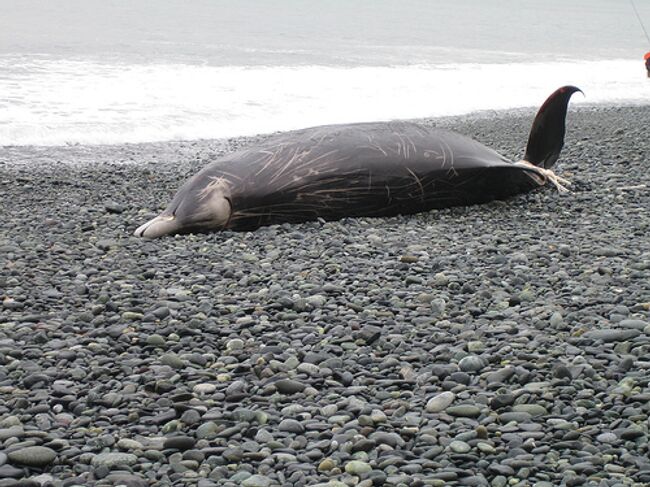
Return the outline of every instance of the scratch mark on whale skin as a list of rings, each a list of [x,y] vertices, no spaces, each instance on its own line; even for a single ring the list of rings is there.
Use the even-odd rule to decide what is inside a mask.
[[[439,207],[453,206],[475,200],[476,187],[480,188],[483,176],[471,166],[480,166],[486,161],[485,171],[506,165],[497,153],[462,136],[406,123],[390,124],[362,124],[345,127],[323,127],[312,130],[308,129],[270,139],[258,148],[226,156],[228,164],[217,165],[204,189],[205,194],[222,186],[220,176],[228,181],[228,189],[232,194],[232,212],[229,227],[254,227],[272,223],[303,221],[320,216],[328,220],[344,216],[392,215],[399,213],[413,213]]]

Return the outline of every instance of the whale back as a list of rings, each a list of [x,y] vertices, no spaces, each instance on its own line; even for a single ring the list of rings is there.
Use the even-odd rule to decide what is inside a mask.
[[[227,227],[235,229],[246,229],[279,222],[298,222],[317,218],[336,219],[345,216],[384,216],[412,213],[429,209],[471,204],[505,198],[531,189],[539,185],[527,172],[493,150],[463,135],[433,127],[426,127],[407,122],[389,122],[323,126],[275,135],[255,147],[231,154],[212,163],[201,172],[201,178],[223,177],[229,184],[232,213]]]

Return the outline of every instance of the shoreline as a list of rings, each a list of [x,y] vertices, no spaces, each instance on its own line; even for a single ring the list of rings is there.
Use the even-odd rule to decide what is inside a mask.
[[[23,150],[32,150],[38,152],[69,148],[105,149],[122,147],[135,149],[150,146],[171,145],[184,146],[188,144],[197,144],[201,145],[210,144],[227,143],[234,140],[246,140],[255,141],[279,132],[279,131],[249,135],[236,135],[223,137],[188,139],[179,139],[152,141],[103,144],[94,144],[72,143],[53,145],[0,145],[0,150],[18,153]],[[497,110],[479,110],[463,114],[408,119],[398,119],[401,120],[429,125],[451,126],[478,121],[514,117],[531,117],[531,122],[539,107],[530,106]],[[597,112],[615,110],[641,109],[650,107],[650,103],[639,101],[620,104],[616,103],[570,104],[568,113]],[[5,163],[4,158],[0,158],[0,164]],[[390,120],[376,120],[380,121],[392,121]]]
[[[553,487],[557,485],[642,486],[650,484],[650,239],[650,192],[648,181],[650,106],[569,110],[565,145],[557,172],[574,183],[570,195],[544,189],[499,202],[388,218],[349,218],[335,222],[271,226],[254,231],[191,235],[147,241],[131,236],[134,229],[166,204],[183,181],[212,158],[264,137],[108,146],[62,146],[0,150],[0,206],[4,211],[0,247],[0,479],[6,487],[28,478],[43,486],[99,485],[224,487],[422,485]],[[459,131],[514,159],[523,153],[534,112],[471,119],[456,117],[418,121]]]

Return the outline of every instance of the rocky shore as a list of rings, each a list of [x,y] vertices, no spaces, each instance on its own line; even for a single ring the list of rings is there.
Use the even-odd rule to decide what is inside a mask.
[[[147,241],[131,236],[134,229],[163,208],[182,181],[215,156],[250,143],[252,139],[87,147],[3,147],[0,157],[0,487],[19,486],[293,486],[650,486],[650,142],[650,107],[579,108],[569,113],[566,144],[556,172],[574,182],[569,195],[546,189],[503,202],[395,218],[359,219],[267,227],[254,232],[183,236]],[[471,135],[512,159],[521,157],[534,112],[524,111],[426,121]]]

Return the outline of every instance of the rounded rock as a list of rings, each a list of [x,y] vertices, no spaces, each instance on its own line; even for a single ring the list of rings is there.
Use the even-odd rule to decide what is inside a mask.
[[[471,450],[471,446],[465,442],[463,441],[457,440],[453,440],[449,445],[449,449],[456,453],[467,453]]]
[[[101,453],[92,458],[91,465],[96,468],[103,467],[109,469],[119,465],[134,465],[137,461],[137,456],[133,454],[113,452],[107,452],[105,453]]]
[[[481,409],[474,405],[466,404],[462,404],[464,405],[451,406],[446,409],[446,411],[449,415],[459,417],[469,417],[474,418],[479,417],[481,413]]]
[[[372,469],[371,465],[365,462],[357,460],[352,460],[345,465],[345,472],[352,475],[357,475],[357,476],[365,474],[371,471]]]
[[[272,482],[269,478],[263,475],[252,475],[241,482],[242,487],[269,487]]]
[[[174,449],[182,451],[187,450],[193,448],[196,442],[195,438],[187,436],[173,436],[165,439],[163,446],[164,449]]]
[[[452,404],[456,396],[453,392],[449,391],[445,391],[431,398],[427,403],[425,407],[425,410],[430,413],[437,413],[443,411]]]
[[[43,467],[49,465],[55,460],[57,455],[55,451],[50,448],[41,446],[31,446],[9,452],[7,456],[10,462],[16,464],[32,467]]]

